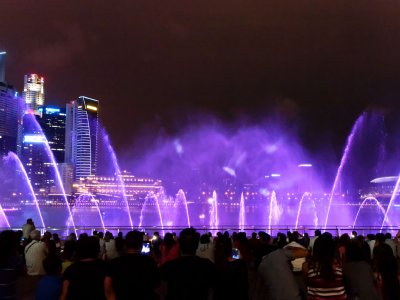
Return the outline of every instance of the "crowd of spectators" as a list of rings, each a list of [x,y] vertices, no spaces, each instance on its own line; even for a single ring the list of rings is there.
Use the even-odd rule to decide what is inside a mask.
[[[115,238],[111,232],[94,232],[89,235],[84,232],[78,236],[73,232],[64,240],[49,232],[40,233],[29,218],[21,231],[0,231],[0,299],[159,299],[256,299],[284,299],[290,300],[313,299],[369,299],[373,300],[400,299],[399,271],[400,253],[400,233],[393,240],[390,234],[370,234],[365,237],[355,233],[333,237],[329,232],[321,233],[318,229],[311,239],[307,234],[301,235],[297,232],[278,233],[275,238],[264,232],[253,232],[249,238],[245,232],[206,234],[202,235],[193,228],[184,229],[177,235],[171,232],[161,237],[157,231],[151,236],[136,230],[128,232],[125,236],[120,232]]]

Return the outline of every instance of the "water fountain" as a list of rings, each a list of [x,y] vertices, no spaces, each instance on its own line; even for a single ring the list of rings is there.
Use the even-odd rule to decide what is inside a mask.
[[[102,129],[101,132],[108,150],[115,172],[116,177],[118,180],[120,185],[121,193],[123,199],[123,203],[125,207],[131,229],[133,229],[133,224],[129,206],[128,201],[126,195],[125,185],[119,165],[117,157],[114,150],[112,146],[108,135],[104,129]]]
[[[313,226],[316,228],[318,228],[318,218],[317,211],[316,207],[315,202],[311,197],[310,199],[311,193],[307,192],[305,192],[302,196],[300,200],[297,214],[295,228],[298,228],[299,224],[299,218],[302,211],[303,203],[303,202],[305,199],[309,200],[312,204],[312,210],[314,215],[313,220]]]
[[[6,215],[1,205],[0,206],[0,214],[2,218],[0,220],[3,220],[3,222],[0,222],[0,227],[4,227],[4,223],[6,226],[6,227],[11,228],[10,224]]]
[[[364,120],[366,114],[362,114],[357,120],[354,125],[349,136],[348,137],[346,144],[336,175],[331,191],[329,199],[328,205],[324,227],[326,230],[327,226],[331,208],[333,197],[335,196],[335,192],[337,189],[338,185],[340,181],[344,166],[346,165],[350,152],[353,145],[353,141],[357,132],[362,124]]]
[[[76,199],[75,204],[72,210],[73,216],[76,224],[80,227],[86,228],[88,227],[95,228],[99,225],[101,225],[102,230],[106,232],[106,229],[102,214],[99,205],[99,200],[95,199],[95,197],[91,194],[82,194]],[[91,212],[93,205],[96,211],[95,213],[99,218],[92,216]]]
[[[353,225],[353,229],[355,228],[359,215],[361,211],[367,203],[368,202],[373,202],[382,214],[384,216],[383,220],[385,220],[381,223],[384,223],[385,222],[386,212],[382,205],[375,197],[371,196],[367,197],[366,197],[361,204],[354,219]],[[387,218],[386,221],[387,222],[390,227],[391,225],[388,219]]]
[[[246,225],[245,218],[245,213],[246,213],[245,209],[244,196],[243,192],[241,193],[240,202],[239,219],[239,229],[240,231],[244,231]]]
[[[15,162],[17,170],[22,174],[24,183],[26,184],[29,189],[29,192],[35,204],[41,224],[42,228],[45,229],[46,227],[44,222],[39,204],[32,186],[30,182],[29,178],[23,165],[21,161],[15,153],[9,151],[8,155],[3,158],[3,160],[7,163]],[[4,210],[3,212],[3,213],[5,217]]]
[[[157,194],[151,193],[146,197],[141,210],[139,220],[140,220],[139,224],[139,228],[157,226],[156,224],[157,224],[154,219],[152,221],[151,219],[149,223],[145,223],[146,215],[152,214],[150,213],[155,211],[150,207],[156,207],[156,213],[158,217],[159,222],[158,226],[161,228],[163,236],[164,234],[164,223],[159,201],[159,198]],[[150,216],[147,217],[150,219]]]
[[[61,177],[57,165],[54,155],[49,145],[49,143],[46,137],[43,133],[42,129],[40,125],[36,119],[35,115],[31,114],[27,114],[31,123],[35,128],[35,129],[40,135],[42,139],[44,147],[44,150],[50,160],[50,164],[54,170],[55,178],[57,185],[60,190],[66,207],[68,212],[69,217],[67,221],[68,226],[72,225],[74,231],[76,234],[76,229],[69,202],[67,198]]]
[[[185,193],[181,188],[177,193],[175,201],[175,206],[174,204],[175,209],[179,208],[181,205],[181,203],[184,207],[185,213],[186,213],[187,225],[189,227],[191,227],[189,212],[187,201]],[[176,223],[179,224],[184,223],[177,220],[176,219]]]

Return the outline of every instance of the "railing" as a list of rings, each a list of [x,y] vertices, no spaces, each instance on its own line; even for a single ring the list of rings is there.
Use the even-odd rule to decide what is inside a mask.
[[[345,233],[349,234],[353,231],[356,231],[358,235],[362,235],[364,236],[370,233],[387,232],[396,232],[400,230],[400,226],[386,226],[382,227],[376,226],[358,226],[354,227],[350,226],[328,226],[325,230],[321,227],[309,226],[298,226],[282,225],[276,226],[260,225],[248,226],[241,228],[237,225],[222,225],[217,228],[206,226],[192,226],[200,233],[212,232],[212,233],[228,231],[229,233],[243,231],[247,233],[263,231],[275,236],[279,232],[286,233],[288,231],[297,231],[301,234],[307,233],[312,236],[316,230],[326,231],[338,236]],[[178,233],[188,227],[180,226],[166,226],[162,227],[158,226],[144,226],[140,227],[136,226],[132,227],[128,226],[106,226],[105,231],[109,231],[113,233],[121,232],[126,233],[132,230],[138,230],[152,234],[157,231],[161,234],[163,232],[174,232]],[[35,227],[42,232],[48,231],[66,236],[70,233],[74,231],[72,227],[48,227],[44,228],[40,227]],[[77,233],[91,233],[96,230],[104,232],[104,227],[98,226],[79,226],[75,228]],[[0,227],[0,231],[7,230],[22,230],[22,227],[12,227],[10,228]]]

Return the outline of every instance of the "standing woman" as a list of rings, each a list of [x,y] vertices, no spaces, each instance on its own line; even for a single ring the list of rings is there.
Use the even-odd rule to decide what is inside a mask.
[[[343,278],[341,263],[335,259],[336,246],[331,234],[326,232],[319,237],[315,242],[313,250],[313,255],[310,261],[303,263],[303,273],[305,277],[307,286],[307,299],[310,300],[324,299],[337,300],[342,300],[347,299]]]

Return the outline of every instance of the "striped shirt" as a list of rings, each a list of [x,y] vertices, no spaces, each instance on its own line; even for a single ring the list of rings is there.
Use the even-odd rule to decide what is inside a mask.
[[[322,279],[318,271],[310,266],[307,276],[307,300],[318,300],[322,299],[339,300],[343,300],[347,299],[346,293],[343,280],[342,268],[337,266],[335,267],[334,274],[335,276],[333,280],[328,280]]]

